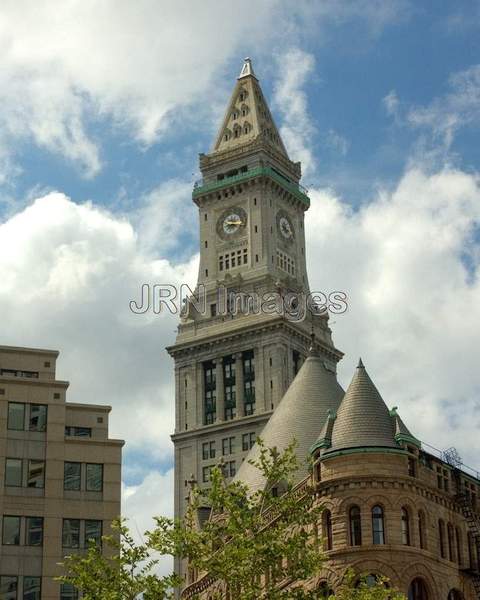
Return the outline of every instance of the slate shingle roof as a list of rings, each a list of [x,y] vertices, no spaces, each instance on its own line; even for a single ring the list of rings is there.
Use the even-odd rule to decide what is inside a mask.
[[[301,480],[307,473],[307,465],[306,461],[309,455],[309,449],[316,440],[319,432],[325,422],[329,410],[336,411],[345,392],[338,383],[335,373],[325,367],[323,358],[316,356],[309,356],[304,363],[260,435],[266,446],[270,448],[276,446],[279,451],[284,450],[294,438],[297,442],[297,452],[300,468],[297,474],[297,479]],[[265,482],[258,469],[248,464],[248,460],[257,458],[259,454],[257,444],[255,444],[245,459],[237,473],[236,479],[245,482],[253,492],[264,487]]]
[[[333,425],[331,446],[323,455],[336,451],[360,447],[386,447],[395,448],[399,447],[395,440],[395,433],[394,422],[389,410],[360,360],[354,376],[337,412],[337,417]]]

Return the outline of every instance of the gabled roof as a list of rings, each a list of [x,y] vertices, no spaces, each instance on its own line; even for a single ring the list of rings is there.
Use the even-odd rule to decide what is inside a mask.
[[[254,73],[251,59],[246,58],[234,89],[223,120],[214,143],[213,153],[238,147],[255,139],[261,137],[264,142],[273,147],[288,159],[288,154],[273,119],[257,78]]]
[[[331,447],[325,452],[324,456],[336,451],[362,447],[374,447],[399,448],[395,440],[394,424],[390,412],[377,389],[368,374],[360,358],[360,360],[352,380],[337,412],[337,416],[333,425],[331,439]]]
[[[337,380],[335,372],[325,365],[324,359],[318,356],[311,355],[306,360],[274,412],[265,426],[260,436],[266,447],[272,448],[276,447],[280,453],[295,439],[298,445],[296,451],[300,467],[296,479],[301,480],[308,473],[307,464],[310,448],[315,441],[329,411],[336,411],[344,394],[343,390]],[[248,463],[248,460],[259,458],[259,449],[256,443],[243,462],[235,479],[245,482],[253,492],[264,487],[265,481],[258,469]]]

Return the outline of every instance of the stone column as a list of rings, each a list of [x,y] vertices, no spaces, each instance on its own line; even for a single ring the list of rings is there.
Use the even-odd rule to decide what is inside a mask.
[[[223,359],[219,358],[213,361],[216,366],[216,409],[217,421],[224,421],[225,415],[225,395],[224,382]]]
[[[204,424],[205,406],[204,372],[203,363],[199,361],[196,361],[193,366],[193,380],[196,384],[194,393],[193,391],[189,393],[190,399],[195,393],[195,402],[196,426],[201,426]]]
[[[241,352],[236,354],[235,355],[235,371],[236,393],[236,414],[238,419],[245,416],[244,388],[243,356]]]

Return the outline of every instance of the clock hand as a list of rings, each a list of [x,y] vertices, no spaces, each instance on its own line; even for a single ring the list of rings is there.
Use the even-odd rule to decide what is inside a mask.
[[[226,224],[229,225],[241,225],[242,223],[242,221],[240,220],[232,221],[228,221],[227,219]]]

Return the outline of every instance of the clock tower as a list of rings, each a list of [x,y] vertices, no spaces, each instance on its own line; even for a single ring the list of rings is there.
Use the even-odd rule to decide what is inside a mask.
[[[189,301],[180,322],[175,344],[167,349],[175,361],[175,431],[172,437],[175,448],[175,515],[183,516],[192,478],[201,486],[209,486],[210,469],[222,460],[227,478],[233,477],[295,376],[308,352],[313,332],[317,351],[324,358],[325,366],[334,371],[342,355],[333,345],[327,314],[313,315],[290,302],[290,298],[309,294],[306,260],[304,217],[310,203],[306,190],[300,184],[301,164],[290,160],[249,59],[245,59],[211,152],[200,156],[200,167],[203,178],[193,188],[193,200],[198,208],[200,232],[200,263],[195,297],[204,296],[204,304]]]

